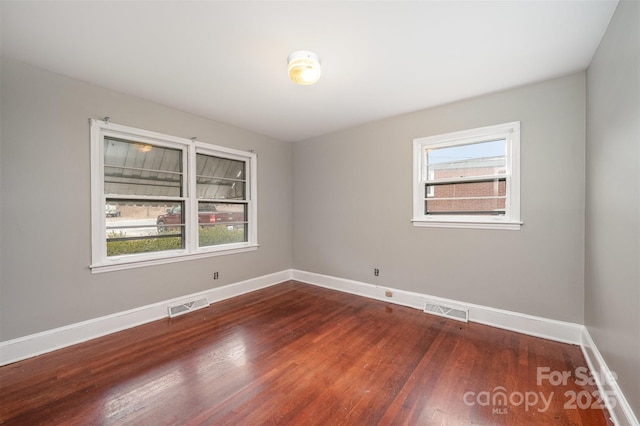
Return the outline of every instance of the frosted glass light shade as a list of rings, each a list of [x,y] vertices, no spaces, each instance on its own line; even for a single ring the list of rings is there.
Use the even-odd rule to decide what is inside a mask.
[[[316,83],[320,77],[321,73],[321,68],[318,55],[312,52],[306,51],[297,51],[290,54],[288,58],[288,74],[291,80],[298,84],[305,85],[310,85]]]

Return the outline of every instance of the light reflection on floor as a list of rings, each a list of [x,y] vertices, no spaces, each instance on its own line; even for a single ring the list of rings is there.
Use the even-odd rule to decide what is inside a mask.
[[[122,419],[139,410],[153,410],[154,400],[163,392],[167,391],[173,395],[181,395],[171,403],[180,403],[180,399],[188,400],[191,405],[199,399],[205,407],[211,404],[219,396],[206,392],[207,384],[229,374],[243,383],[251,383],[254,379],[251,367],[246,369],[248,362],[247,346],[242,328],[238,327],[233,333],[209,346],[199,350],[201,355],[196,362],[196,367],[183,365],[180,361],[171,362],[133,376],[127,381],[108,391],[110,395],[106,397],[102,411],[103,419],[113,420]]]

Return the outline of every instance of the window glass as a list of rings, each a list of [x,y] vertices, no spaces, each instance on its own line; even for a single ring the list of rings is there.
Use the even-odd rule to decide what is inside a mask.
[[[465,177],[504,174],[506,171],[506,140],[502,140],[455,146],[431,149],[426,148],[426,162],[428,172],[433,172],[429,179],[461,178]]]
[[[481,181],[441,184],[426,185],[428,193],[427,198],[425,202],[425,210],[426,214],[437,215],[447,214],[494,215],[505,215],[506,188],[506,178]],[[430,188],[433,191],[429,193]]]
[[[183,175],[182,166],[182,150],[166,148],[147,144],[104,137],[104,194],[155,196],[181,196]]]
[[[106,233],[107,257],[179,249],[184,248],[184,223],[181,213],[181,203],[156,202],[147,202],[126,200],[108,199],[106,219]]]
[[[246,195],[245,167],[245,162],[201,154],[197,154],[196,162],[197,164],[197,194],[198,198],[211,199],[244,199]]]
[[[208,246],[231,243],[243,242],[247,242],[247,205],[239,203],[221,203],[199,202],[199,246]]]

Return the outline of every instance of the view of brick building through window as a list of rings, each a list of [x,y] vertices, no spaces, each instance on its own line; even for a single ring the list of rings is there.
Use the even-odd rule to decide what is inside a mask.
[[[516,230],[520,228],[520,122],[513,122],[414,139],[414,184],[413,225],[418,226]]]
[[[505,213],[506,190],[505,163],[504,157],[494,157],[490,158],[481,158],[445,163],[429,164],[429,180],[435,182],[426,184],[426,198],[425,213],[430,214],[500,215]],[[471,177],[486,177],[481,180],[475,180]],[[461,182],[449,182],[453,179],[461,179]],[[469,181],[463,180],[470,177]]]

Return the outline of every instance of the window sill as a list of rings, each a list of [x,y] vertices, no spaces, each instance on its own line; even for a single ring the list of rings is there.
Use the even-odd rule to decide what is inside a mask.
[[[514,230],[520,230],[522,222],[509,221],[471,221],[467,220],[463,221],[445,220],[417,219],[413,219],[412,222],[415,227],[451,228],[474,229]]]
[[[256,245],[246,245],[241,247],[228,249],[185,254],[174,254],[163,257],[159,257],[140,259],[122,259],[100,264],[90,265],[91,274],[110,272],[129,269],[145,267],[172,263],[199,259],[224,255],[255,251],[260,246]]]

